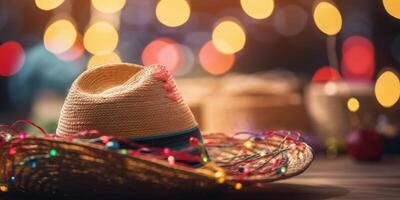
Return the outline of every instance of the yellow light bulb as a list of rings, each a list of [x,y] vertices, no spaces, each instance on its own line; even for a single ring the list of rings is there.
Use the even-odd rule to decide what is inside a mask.
[[[46,30],[44,36],[44,42],[45,48],[51,52],[58,54],[66,51],[71,48],[74,44],[76,40],[77,36],[77,32],[74,26],[70,21],[66,20],[58,20],[50,25]]]
[[[326,2],[320,2],[316,7],[313,15],[314,21],[318,28],[324,33],[328,35],[334,35],[338,33],[341,29],[342,25],[342,17],[339,11],[335,6],[330,3]]]
[[[244,146],[249,149],[251,149],[253,145],[252,141],[248,140],[245,142],[244,141]]]
[[[217,25],[213,31],[212,36],[212,41],[215,47],[221,52],[227,54],[232,54],[237,52],[241,50],[244,46],[246,41],[246,37],[245,33],[243,29],[240,25],[233,21],[227,20],[228,21],[223,21]]]
[[[35,0],[35,3],[38,8],[44,10],[51,10],[56,8],[61,5],[64,1],[65,0]]]
[[[234,187],[236,190],[240,190],[242,188],[242,184],[240,183],[236,183],[234,186]]]
[[[396,74],[390,71],[386,71],[380,75],[376,82],[375,87],[375,95],[377,99],[378,102],[384,107],[390,107],[392,106],[399,100],[400,96],[400,83],[399,79]]]
[[[126,2],[126,0],[92,0],[93,7],[98,10],[104,13],[114,13],[119,11],[125,6]]]
[[[0,191],[5,192],[9,191],[8,190],[8,187],[4,185],[1,185],[0,187]]]
[[[121,62],[121,60],[119,56],[116,53],[112,52],[113,53],[102,55],[96,55],[92,56],[88,62],[87,67],[89,69],[100,65],[112,63],[117,63]]]
[[[358,99],[355,98],[355,97],[351,97],[353,98],[348,99],[347,104],[348,109],[352,112],[355,112],[359,110],[360,104],[358,100]]]
[[[189,3],[185,0],[160,0],[157,5],[156,8],[156,16],[159,21],[166,26],[171,27],[177,27],[184,24],[189,18],[190,16],[190,12],[191,12]]]
[[[84,46],[86,50],[95,55],[101,55],[108,54],[114,51],[117,46],[118,42],[118,37],[119,39],[118,33],[116,30],[110,23],[106,22],[98,22],[90,26],[84,35]]]
[[[274,8],[274,1],[272,0],[240,0],[240,3],[242,8],[246,14],[255,19],[264,19],[270,16],[271,15]]]
[[[398,0],[383,0],[383,4],[386,11],[392,16],[398,19],[400,19],[400,1]]]

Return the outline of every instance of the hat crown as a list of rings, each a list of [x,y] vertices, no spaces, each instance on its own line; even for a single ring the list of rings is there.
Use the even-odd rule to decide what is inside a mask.
[[[84,130],[97,130],[105,134],[128,137],[134,139],[161,137],[180,132],[196,128],[197,124],[189,108],[181,97],[167,69],[161,65],[154,65],[146,67],[130,64],[121,63],[121,64],[106,65],[85,71],[74,82],[71,87],[62,109],[57,129],[57,135],[69,134]]]

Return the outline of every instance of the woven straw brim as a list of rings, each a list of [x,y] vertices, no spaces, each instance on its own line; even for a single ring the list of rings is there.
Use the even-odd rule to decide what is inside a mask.
[[[169,195],[218,190],[228,185],[218,184],[215,178],[215,170],[205,167],[196,169],[167,164],[168,162],[151,158],[138,157],[107,150],[101,145],[81,142],[73,142],[60,139],[37,136],[27,136],[24,140],[14,139],[8,142],[0,149],[1,177],[1,182],[7,182],[7,174],[11,169],[16,178],[11,183],[11,187],[19,191],[43,193],[74,194],[116,194],[121,195],[126,194],[161,195]],[[312,161],[314,155],[310,147],[306,146],[303,159],[298,159],[296,155],[290,156],[287,174],[279,176],[275,175],[253,176],[244,179],[232,176],[227,176],[226,181],[236,181],[253,183],[274,181],[296,175],[304,171]],[[51,149],[57,149],[59,155],[37,160],[37,165],[34,169],[28,164],[18,164],[33,156],[47,155]],[[211,160],[218,162],[224,159],[219,156],[214,156],[216,152],[210,149]],[[17,153],[9,159],[8,150],[11,144]],[[237,151],[235,146],[233,152]]]

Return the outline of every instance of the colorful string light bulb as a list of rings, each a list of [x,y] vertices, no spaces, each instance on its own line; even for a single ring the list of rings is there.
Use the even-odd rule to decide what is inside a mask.
[[[192,147],[196,147],[198,144],[198,139],[194,137],[190,137],[189,141]]]
[[[8,190],[8,187],[5,185],[1,185],[0,187],[0,191],[5,192],[9,191]]]
[[[168,156],[168,162],[170,165],[174,165],[175,163],[175,158],[172,156]]]
[[[49,151],[49,155],[52,157],[58,156],[57,155],[58,153],[56,149],[52,149]]]
[[[234,188],[234,189],[239,190],[242,188],[242,184],[238,182],[239,183],[235,183]]]

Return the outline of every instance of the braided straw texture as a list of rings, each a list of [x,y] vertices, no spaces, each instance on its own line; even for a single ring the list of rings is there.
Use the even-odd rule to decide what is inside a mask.
[[[95,129],[101,132],[124,137],[138,138],[160,136],[169,133],[177,132],[195,127],[197,124],[189,108],[183,100],[180,95],[171,76],[164,66],[158,65],[143,67],[137,65],[121,63],[101,66],[87,71],[81,74],[74,82],[71,87],[62,109],[56,133],[62,135],[74,133],[78,131]]]
[[[207,163],[204,167],[198,168],[181,167],[177,165],[169,165],[167,161],[159,160],[155,158],[120,154],[114,151],[105,150],[103,145],[69,140],[57,137],[53,138],[30,135],[23,140],[16,137],[4,144],[3,148],[0,148],[0,182],[7,182],[11,173],[15,176],[15,180],[9,183],[12,188],[21,191],[44,193],[53,193],[71,195],[95,194],[144,195],[148,197],[152,195],[172,195],[196,192],[208,192],[221,189],[227,186],[226,184],[217,184],[215,177],[216,172],[222,170],[218,165],[235,161],[229,158],[238,153],[242,147],[242,141],[222,134],[206,134],[206,140],[215,139],[229,140],[225,143],[230,147],[223,150],[206,146],[213,162]],[[260,183],[274,181],[291,177],[302,173],[311,163],[313,159],[313,151],[306,143],[301,158],[297,150],[287,152],[289,158],[286,173],[279,175],[275,173],[250,175],[244,177],[240,175],[226,175],[226,182]],[[267,142],[255,147],[254,151],[261,149],[275,149],[280,145],[282,139],[272,138]],[[35,156],[49,155],[50,149],[57,149],[58,155],[53,157],[49,156],[45,158],[36,160],[37,166],[33,167],[26,161]],[[9,155],[8,150],[12,147],[18,152],[14,156]],[[251,169],[256,168],[260,163],[251,163]],[[231,168],[225,168],[226,172],[236,170]]]
[[[99,145],[95,145],[86,143],[72,142],[53,138],[46,138],[35,136],[30,136],[22,141],[16,139],[9,142],[0,150],[1,176],[1,182],[7,181],[5,176],[10,170],[14,171],[15,179],[12,183],[12,187],[20,191],[39,193],[52,193],[72,195],[95,194],[115,194],[156,195],[181,194],[188,192],[198,192],[214,190],[223,186],[217,185],[213,177],[215,172],[206,168],[200,169],[190,169],[177,166],[171,166],[167,162],[154,159],[124,155],[118,153],[105,150]],[[36,160],[38,166],[33,169],[29,163],[18,164],[35,155],[47,155],[51,149],[57,149],[59,156]],[[18,153],[11,159],[7,155],[7,149],[11,146],[15,148]]]

